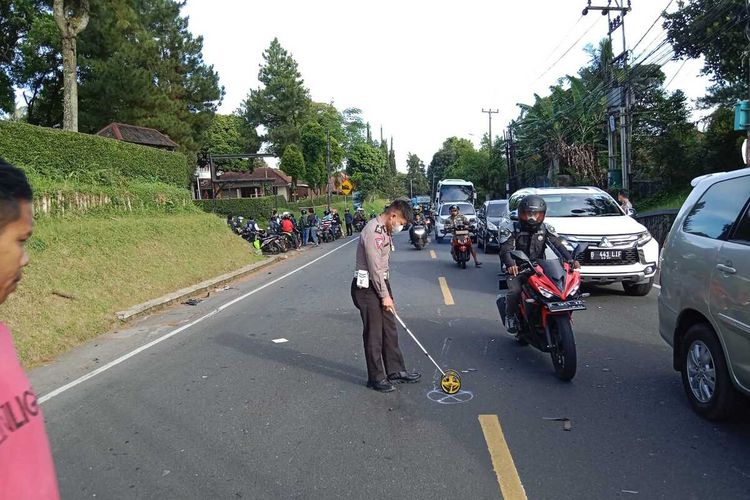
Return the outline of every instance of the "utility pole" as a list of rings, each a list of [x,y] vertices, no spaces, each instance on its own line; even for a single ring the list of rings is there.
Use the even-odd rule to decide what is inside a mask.
[[[509,197],[512,192],[519,188],[518,183],[516,167],[515,145],[512,128],[509,124],[507,131],[504,131],[505,152],[508,171],[508,176],[506,184],[506,197]]]
[[[492,156],[492,114],[496,114],[500,112],[498,109],[492,110],[491,108],[487,110],[486,111],[483,107],[482,111],[483,113],[487,113],[489,118],[489,141],[490,155],[490,159]]]
[[[327,205],[329,212],[331,208],[331,174],[330,151],[330,130],[327,130],[326,154],[327,176]]]
[[[609,160],[608,171],[608,180],[610,187],[617,182],[616,176],[612,174],[617,170],[617,138],[618,128],[614,118],[619,117],[621,185],[624,189],[629,189],[632,163],[632,124],[631,113],[632,95],[628,78],[628,57],[629,53],[626,42],[624,21],[626,14],[632,10],[631,0],[607,0],[607,5],[592,5],[592,0],[588,0],[587,6],[583,9],[582,14],[586,15],[591,11],[601,11],[602,16],[607,15],[608,25],[608,38],[612,47],[612,34],[621,29],[622,37],[622,52],[611,60],[608,75],[607,111],[608,151]],[[622,84],[618,86],[614,74],[614,68],[621,63],[623,72]],[[617,14],[614,18],[613,13]]]

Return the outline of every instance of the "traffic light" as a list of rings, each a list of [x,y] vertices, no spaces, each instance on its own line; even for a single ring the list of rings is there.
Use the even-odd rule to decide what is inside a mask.
[[[750,101],[744,100],[737,103],[734,109],[735,113],[734,128],[735,131],[747,131],[750,127]]]

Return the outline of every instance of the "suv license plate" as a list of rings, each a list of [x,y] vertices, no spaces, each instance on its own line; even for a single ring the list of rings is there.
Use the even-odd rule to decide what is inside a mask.
[[[622,250],[590,250],[590,260],[603,261],[622,260]]]
[[[568,300],[570,301],[547,303],[550,312],[559,312],[579,310],[583,310],[587,309],[585,304],[583,300]]]

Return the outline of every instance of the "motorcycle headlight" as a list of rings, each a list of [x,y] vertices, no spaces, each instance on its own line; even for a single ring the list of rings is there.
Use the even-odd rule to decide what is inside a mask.
[[[489,221],[487,221],[487,228],[491,231],[498,231],[498,227],[493,223]]]
[[[555,296],[553,292],[542,286],[539,286],[538,289],[541,294],[546,298],[551,298]]]
[[[651,241],[652,237],[650,233],[651,232],[646,231],[638,235],[637,246],[641,247]]]

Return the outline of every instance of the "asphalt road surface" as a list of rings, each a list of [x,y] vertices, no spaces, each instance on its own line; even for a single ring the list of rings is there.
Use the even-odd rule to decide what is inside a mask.
[[[648,297],[628,297],[616,286],[593,289],[588,310],[574,315],[580,369],[571,384],[554,379],[549,355],[516,344],[502,329],[495,306],[497,255],[484,255],[485,268],[460,270],[451,260],[447,243],[416,252],[401,234],[392,258],[392,282],[399,314],[443,367],[463,371],[463,393],[449,398],[435,389],[436,371],[403,331],[399,339],[409,366],[424,373],[423,381],[385,395],[366,389],[360,318],[349,297],[356,240],[350,239],[318,247],[213,294],[195,307],[181,305],[101,338],[32,373],[32,381],[41,395],[64,499],[93,498],[284,498],[493,499],[510,499],[655,498],[704,499],[750,498],[750,428],[746,416],[720,425],[701,420],[687,405],[678,374],[671,369],[671,352],[657,334],[656,288]],[[570,430],[561,422],[549,418],[570,418]]]

